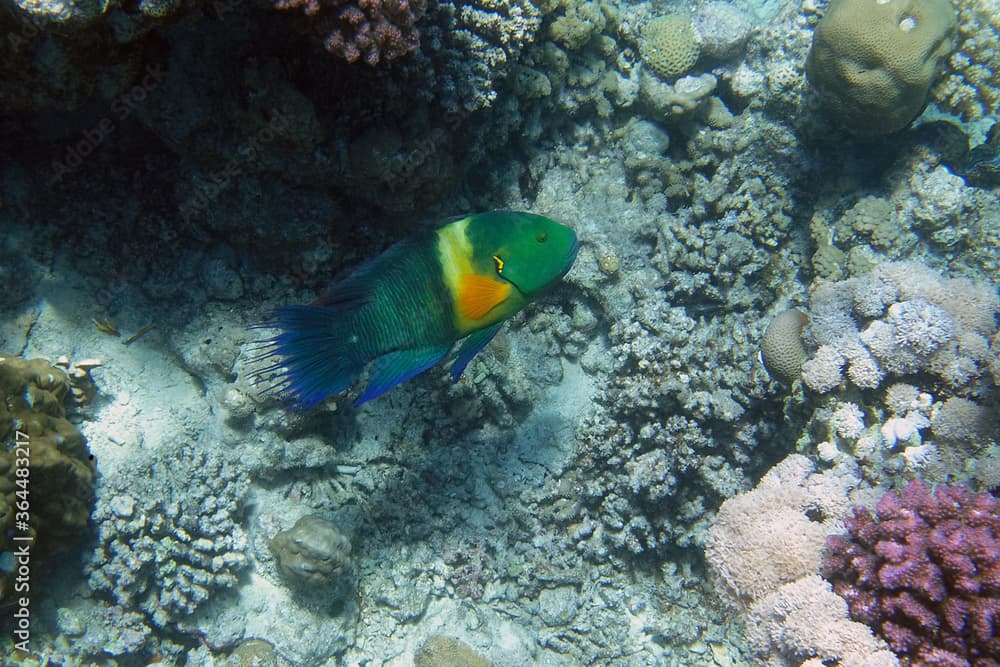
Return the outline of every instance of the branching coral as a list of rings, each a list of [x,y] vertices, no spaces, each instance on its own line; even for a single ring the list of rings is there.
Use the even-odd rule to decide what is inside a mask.
[[[97,545],[88,564],[90,588],[110,595],[122,607],[142,609],[156,625],[162,627],[187,615],[208,599],[215,589],[233,586],[245,562],[246,536],[234,520],[247,489],[248,480],[219,454],[186,450],[192,445],[184,442],[175,452],[151,461],[136,461],[109,477],[100,491],[94,519],[100,526]]]
[[[822,394],[840,385],[844,366],[851,382],[858,387],[869,389],[879,387],[886,375],[931,373],[953,391],[969,387],[982,377],[988,354],[987,338],[997,330],[995,316],[1000,308],[995,291],[988,286],[959,279],[946,279],[926,267],[911,263],[888,263],[880,266],[870,274],[838,282],[820,284],[811,297],[811,322],[807,330],[818,350],[803,365],[803,378],[807,386]]]
[[[676,545],[689,546],[695,539],[693,526],[703,520],[707,507],[736,491],[744,478],[738,462],[756,441],[759,424],[743,407],[751,401],[751,366],[756,352],[744,337],[743,342],[710,340],[712,327],[700,326],[680,308],[664,308],[660,303],[648,303],[632,310],[633,320],[612,325],[610,354],[616,361],[616,374],[596,399],[599,408],[582,426],[578,456],[589,480],[581,498],[587,514],[599,519],[604,526],[592,536],[595,551],[601,552],[600,542],[635,553]],[[718,325],[738,330],[746,326],[736,316],[726,316]]]
[[[352,63],[361,60],[372,66],[407,54],[417,48],[420,34],[415,25],[426,9],[424,0],[341,0],[277,0],[275,7],[282,10],[301,9],[309,21],[310,29],[324,36],[324,45],[326,49]]]
[[[1000,70],[1000,2],[996,0],[976,0],[971,2],[955,3],[958,14],[958,45],[949,60],[950,70],[943,82],[933,90],[934,96],[942,107],[958,112],[965,120],[974,120],[995,114],[1000,103],[1000,87],[996,73]]]
[[[974,494],[961,487],[938,487],[933,494],[925,484],[914,480],[899,494],[890,491],[879,501],[875,515],[861,507],[845,520],[847,536],[833,535],[827,541],[829,552],[824,563],[824,575],[834,583],[834,590],[847,601],[852,617],[876,629],[900,656],[907,656],[913,665],[930,665],[996,667],[1000,653],[1000,635],[997,625],[1000,620],[1000,501],[988,494]]]

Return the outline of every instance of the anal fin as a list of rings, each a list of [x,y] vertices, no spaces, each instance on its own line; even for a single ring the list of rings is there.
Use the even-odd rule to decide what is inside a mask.
[[[503,324],[503,320],[501,322],[481,330],[474,332],[465,339],[453,364],[451,369],[451,373],[453,380],[457,381],[467,366],[471,361],[493,338],[497,333]]]
[[[435,365],[444,359],[449,353],[451,345],[439,346],[395,351],[379,357],[372,365],[370,381],[365,391],[354,403],[355,407],[381,395],[390,389]]]

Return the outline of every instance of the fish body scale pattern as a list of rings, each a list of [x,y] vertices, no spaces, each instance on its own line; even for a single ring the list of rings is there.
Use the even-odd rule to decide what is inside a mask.
[[[392,250],[383,257],[372,289],[373,299],[360,309],[351,329],[357,337],[359,357],[369,360],[395,350],[416,348],[451,343],[458,337],[451,323],[454,306],[451,297],[441,279],[441,268],[430,243],[423,242]]]

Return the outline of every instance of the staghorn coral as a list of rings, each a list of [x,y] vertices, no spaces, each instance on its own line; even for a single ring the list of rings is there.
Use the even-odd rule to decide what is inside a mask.
[[[933,492],[921,481],[912,481],[899,493],[887,492],[877,504],[875,516],[865,508],[855,508],[852,516],[845,519],[846,535],[832,535],[827,542],[829,551],[823,564],[824,576],[834,584],[834,591],[846,600],[852,617],[874,628],[901,657],[906,656],[913,665],[971,665],[994,667],[1000,663],[1000,633],[995,625],[1000,617],[1000,501],[988,494],[975,494],[962,487],[939,487]]]
[[[403,56],[415,50],[419,43],[419,32],[415,25],[426,10],[425,0],[359,0],[355,3],[348,0],[277,0],[275,7],[280,10],[301,9],[307,19],[310,30],[323,36],[323,44],[327,50],[351,63],[361,60],[371,66]]]
[[[816,28],[806,67],[809,82],[818,90],[825,110],[848,131],[861,136],[871,136],[893,132],[904,128],[922,111],[941,62],[949,55],[954,45],[956,22],[955,12],[948,0],[902,0],[884,3],[867,0],[836,0],[828,9]]]
[[[87,563],[90,589],[108,595],[125,608],[142,610],[157,627],[165,627],[191,613],[217,589],[232,587],[246,562],[246,536],[236,521],[249,482],[221,453],[192,450],[193,445],[184,442],[169,453],[138,457],[108,477],[99,491],[94,520],[99,525],[98,542]]]

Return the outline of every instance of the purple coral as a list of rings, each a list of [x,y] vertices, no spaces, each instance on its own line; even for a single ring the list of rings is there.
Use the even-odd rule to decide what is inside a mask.
[[[352,63],[360,59],[373,66],[382,61],[390,60],[412,52],[419,45],[419,32],[415,24],[423,15],[426,8],[426,0],[276,0],[275,7],[282,10],[300,8],[309,20],[311,29],[324,36],[324,45],[326,49]]]
[[[938,487],[933,494],[920,480],[909,483],[899,495],[890,491],[878,503],[875,516],[860,506],[844,521],[849,535],[827,537],[828,552],[823,565],[824,576],[834,584],[834,591],[846,600],[853,619],[866,623],[882,635],[897,654],[908,659],[908,664],[953,667],[1000,667],[1000,502],[988,493],[975,494],[961,487]]]

